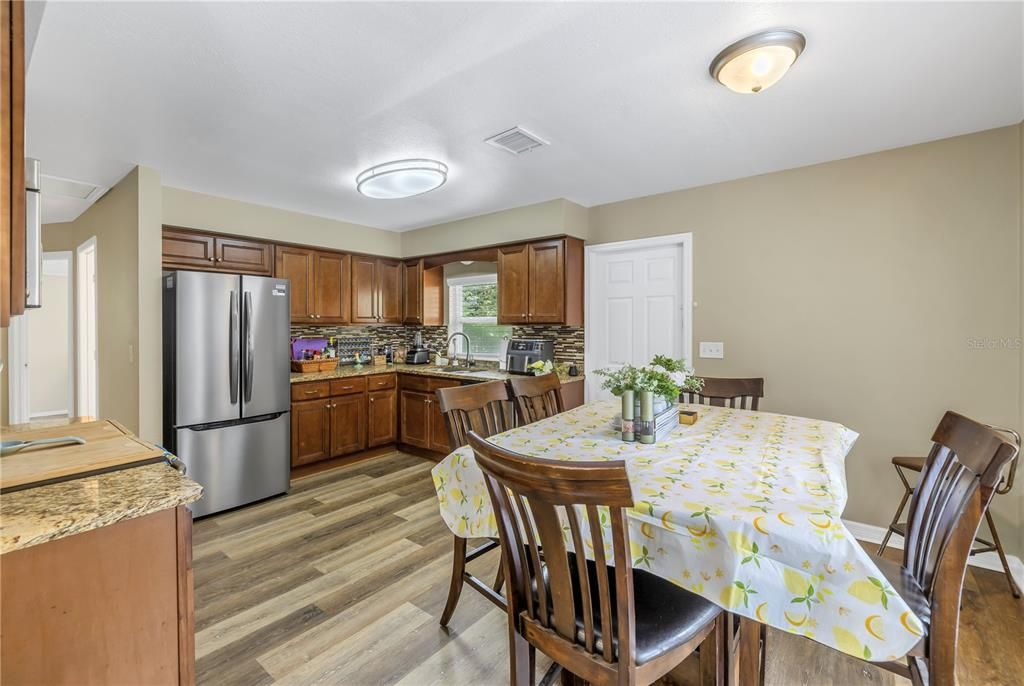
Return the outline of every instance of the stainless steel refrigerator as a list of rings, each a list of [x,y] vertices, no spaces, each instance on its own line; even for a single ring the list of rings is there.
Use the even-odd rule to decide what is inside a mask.
[[[186,464],[188,476],[204,486],[204,496],[190,507],[197,518],[288,491],[290,463],[290,352],[289,347],[290,291],[287,279],[186,271],[163,273],[164,445]]]

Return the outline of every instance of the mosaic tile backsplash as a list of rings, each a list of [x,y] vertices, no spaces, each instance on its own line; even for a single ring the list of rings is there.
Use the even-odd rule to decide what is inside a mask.
[[[421,333],[424,346],[434,350],[442,350],[448,338],[447,326],[432,327],[410,326],[319,326],[303,325],[291,327],[291,336],[315,336],[324,338],[335,337],[341,339],[341,345],[352,352],[372,352],[385,345],[400,346],[411,346],[417,331]],[[514,326],[513,337],[548,338],[554,339],[556,361],[578,365],[582,370],[584,357],[584,328],[556,326]]]

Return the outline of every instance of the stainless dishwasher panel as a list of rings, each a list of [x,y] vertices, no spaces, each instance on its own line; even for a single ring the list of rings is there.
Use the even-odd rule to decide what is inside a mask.
[[[289,489],[290,465],[290,413],[286,412],[269,419],[214,425],[210,428],[181,428],[176,431],[177,457],[186,465],[188,477],[200,483],[204,489],[204,497],[189,506],[195,518],[232,508],[285,492]]]

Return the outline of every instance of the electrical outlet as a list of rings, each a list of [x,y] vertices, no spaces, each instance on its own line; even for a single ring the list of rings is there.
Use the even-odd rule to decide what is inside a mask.
[[[701,341],[699,345],[699,356],[702,358],[724,359],[724,342],[707,342]]]

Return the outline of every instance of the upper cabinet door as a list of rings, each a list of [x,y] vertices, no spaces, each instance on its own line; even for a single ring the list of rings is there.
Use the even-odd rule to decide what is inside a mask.
[[[377,258],[362,256],[352,256],[351,261],[351,323],[378,323],[377,286]]]
[[[378,262],[378,322],[383,323],[401,324],[403,318],[402,305],[402,280],[401,263],[395,260],[381,259]]]
[[[529,291],[530,285],[529,246],[525,244],[516,246],[507,246],[499,249],[497,270],[498,278],[498,309],[497,320],[499,324],[525,324],[528,320]]]
[[[162,236],[162,260],[164,268],[173,269],[212,269],[216,267],[215,242],[213,237],[207,235],[164,229]]]
[[[249,274],[270,276],[273,271],[272,256],[273,252],[271,244],[260,242],[233,238],[217,237],[214,241],[214,264],[218,270]]]
[[[532,323],[561,323],[565,321],[565,252],[564,241],[560,239],[529,244],[529,298],[528,321]]]
[[[315,315],[315,251],[285,246],[277,246],[274,276],[288,279],[291,287],[291,322],[296,323],[314,323],[318,321]]]
[[[316,276],[314,313],[317,322],[332,324],[345,324],[349,322],[350,259],[348,255],[339,253],[316,252],[315,257],[315,270]]]
[[[423,324],[422,295],[422,285],[423,261],[419,260],[404,263],[402,267],[403,277],[403,323],[411,325]]]

